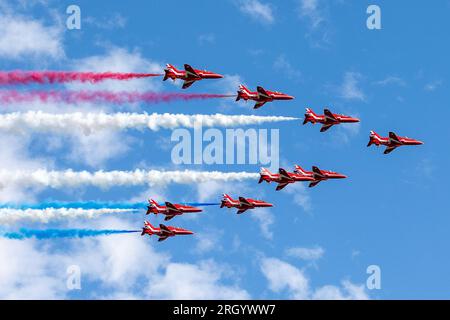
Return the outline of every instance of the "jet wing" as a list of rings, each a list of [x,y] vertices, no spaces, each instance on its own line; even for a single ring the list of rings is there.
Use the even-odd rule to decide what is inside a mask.
[[[312,167],[313,175],[313,176],[316,180],[316,176],[315,178],[314,175],[321,177],[324,177],[324,175],[320,169],[318,167],[314,166]],[[314,181],[310,184],[314,184],[315,186],[314,182],[316,182]],[[310,186],[311,188],[311,185]]]
[[[174,215],[166,215],[164,219],[166,221],[170,220],[176,216]]]
[[[186,72],[186,76],[187,75],[191,77],[200,78],[200,76],[190,65],[186,64],[184,64],[184,68]]]
[[[384,154],[388,154],[397,148],[395,147],[397,146],[392,146],[388,147],[385,149]]]
[[[239,197],[239,201],[242,206],[250,207],[254,207],[253,206],[248,200],[243,197]]]
[[[333,122],[337,122],[338,120],[331,112],[329,109],[324,109],[324,114],[326,119],[331,121]]]
[[[292,179],[286,171],[285,169],[281,168],[279,168],[279,173],[280,177],[286,180],[292,180]]]
[[[181,210],[180,210],[173,205],[173,204],[169,202],[165,202],[166,208],[169,210],[167,211],[174,213],[172,212],[181,213]]]
[[[160,242],[165,240],[169,237],[167,236],[160,236],[158,240],[158,242]]]
[[[313,172],[320,175],[324,175],[323,174],[320,169],[316,166],[313,166],[312,169]]]
[[[320,184],[320,180],[316,180],[316,181],[311,182],[309,185],[310,188],[316,186],[319,182]]]
[[[183,82],[182,89],[186,89],[190,87],[195,81],[196,80],[186,80]]]
[[[237,214],[242,214],[243,213],[248,209],[246,208],[242,209],[239,209],[237,212]]]
[[[325,124],[321,127],[320,132],[324,132],[326,131],[334,125],[332,124]]]
[[[258,97],[266,98],[270,98],[270,96],[268,92],[263,88],[260,86],[258,86],[257,89]]]
[[[289,184],[287,183],[279,183],[276,188],[276,191],[282,190],[284,188]]]
[[[162,236],[166,236],[166,237],[172,234],[173,232],[169,229],[168,228],[168,227],[162,224],[160,224],[160,230],[162,234]]]
[[[257,101],[254,107],[254,109],[257,109],[263,106],[267,101]]]
[[[394,142],[400,144],[400,140],[398,136],[393,132],[389,132],[389,139]]]

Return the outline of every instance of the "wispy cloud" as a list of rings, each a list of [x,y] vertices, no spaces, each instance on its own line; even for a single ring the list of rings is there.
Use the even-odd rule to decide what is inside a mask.
[[[344,75],[343,82],[338,88],[338,93],[340,97],[349,100],[358,100],[363,101],[366,99],[366,95],[360,87],[360,82],[362,78],[361,74],[357,72],[346,72]]]
[[[424,88],[425,91],[432,92],[436,90],[436,89],[442,85],[442,80],[437,80],[430,82],[425,85]]]
[[[406,86],[406,82],[401,78],[396,76],[387,76],[387,77],[381,80],[373,82],[374,85],[385,86],[391,85]]]
[[[289,79],[297,79],[301,77],[301,72],[293,66],[283,53],[282,54],[278,56],[274,62],[273,67],[275,70],[286,75]]]
[[[332,34],[332,28],[330,27],[326,17],[326,5],[320,0],[298,0],[298,12],[299,18],[303,21],[306,26],[307,33],[306,31],[305,37],[310,41],[312,46],[320,48],[326,46],[331,42],[330,37],[331,32]]]
[[[299,3],[299,13],[301,17],[307,19],[309,23],[310,21],[310,26],[314,29],[318,28],[323,21],[324,21],[323,12],[320,10],[319,5],[319,0],[300,0]]]
[[[14,60],[28,58],[36,58],[49,57],[55,59],[61,58],[65,56],[63,45],[63,30],[61,26],[57,25],[45,25],[40,21],[32,18],[19,15],[0,15],[0,57],[4,59],[12,59]]]
[[[325,250],[321,247],[317,246],[309,248],[305,247],[293,247],[286,250],[286,255],[297,258],[302,260],[313,261],[317,260],[323,257]]]
[[[215,42],[215,35],[211,33],[205,33],[207,34],[203,34],[199,35],[197,39],[199,44],[201,45],[212,44]]]
[[[252,18],[254,20],[264,24],[272,24],[275,20],[272,7],[271,5],[264,3],[258,0],[240,0],[235,3],[239,7],[240,11]]]
[[[316,288],[311,287],[309,279],[304,271],[286,262],[276,258],[263,258],[261,262],[261,270],[268,282],[268,286],[270,290],[276,293],[287,293],[288,298],[293,299],[323,299],[346,300],[367,300],[369,297],[365,289],[364,285],[358,285],[346,280],[342,281],[342,287],[331,285],[327,285]]]
[[[271,240],[273,239],[273,233],[271,229],[270,229],[274,222],[274,217],[273,213],[269,210],[259,209],[261,210],[254,210],[250,212],[249,213],[252,218],[259,224],[260,230],[264,238]]]

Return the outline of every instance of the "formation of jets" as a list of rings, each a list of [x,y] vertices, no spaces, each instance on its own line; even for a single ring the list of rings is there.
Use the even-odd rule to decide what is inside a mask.
[[[267,168],[261,168],[259,182],[276,183],[276,191],[282,190],[290,184],[301,182],[309,182],[309,188],[313,187],[323,181],[337,179],[346,179],[346,175],[332,171],[320,169],[316,166],[312,166],[311,171],[306,170],[296,164],[292,173],[280,167],[277,173],[271,173]],[[188,89],[194,82],[206,79],[215,79],[224,78],[221,74],[204,70],[195,69],[188,64],[184,64],[184,70],[180,70],[168,63],[164,71],[163,82],[170,78],[174,81],[178,79],[183,81],[182,89]],[[334,113],[325,107],[322,114],[316,114],[311,108],[306,108],[303,124],[321,124],[320,132],[325,132],[335,125],[354,123],[359,123],[360,119],[347,115]],[[237,92],[236,101],[242,100],[246,101],[251,100],[255,102],[254,109],[258,109],[267,103],[277,100],[293,100],[293,96],[281,92],[267,90],[260,86],[256,86],[256,91],[251,91],[241,83]],[[202,209],[190,205],[167,202],[163,205],[159,205],[156,201],[150,199],[146,214],[165,215],[164,220],[167,221],[181,215],[188,213],[202,212]],[[367,145],[386,146],[383,154],[388,154],[400,146],[409,145],[422,145],[422,141],[406,137],[401,137],[390,131],[388,137],[382,137],[374,131],[370,131],[370,139]],[[241,214],[251,209],[272,207],[274,204],[241,196],[235,199],[224,193],[219,208],[232,208],[237,209],[237,214]],[[158,241],[162,241],[170,237],[178,235],[192,235],[192,231],[181,228],[160,224],[158,229],[146,221],[141,234],[155,235],[159,237]]]
[[[260,174],[260,178],[258,183],[262,183],[264,180],[268,183],[273,182],[278,183],[276,191],[282,190],[284,188],[289,184],[304,181],[310,182],[308,187],[313,187],[322,181],[333,179],[342,179],[347,178],[347,176],[339,173],[327,170],[322,170],[315,166],[312,167],[312,171],[307,171],[295,164],[295,168],[293,172],[289,172],[282,168],[279,168],[279,173],[271,173],[267,168],[261,168]]]

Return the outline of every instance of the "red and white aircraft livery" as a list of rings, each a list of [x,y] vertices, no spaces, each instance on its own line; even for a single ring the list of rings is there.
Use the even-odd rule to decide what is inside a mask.
[[[381,145],[385,145],[386,149],[384,150],[384,154],[387,154],[391,152],[395,149],[400,146],[407,145],[420,145],[424,143],[421,141],[406,137],[401,137],[390,131],[388,137],[382,137],[375,132],[370,130],[370,139],[368,145],[368,147],[374,144],[377,146]]]
[[[154,200],[150,198],[146,214],[154,213],[155,215],[160,214],[164,214],[165,216],[164,220],[167,221],[178,215],[181,215],[185,213],[202,212],[202,209],[191,206],[179,204],[173,204],[169,202],[165,202],[165,206],[161,206]]]
[[[324,132],[334,125],[342,123],[353,123],[361,121],[357,118],[344,115],[336,114],[332,113],[329,109],[324,109],[324,115],[318,115],[313,112],[310,108],[306,108],[305,119],[304,117],[303,125],[309,122],[313,124],[317,123],[321,123],[322,125],[320,132]]]
[[[260,200],[257,200],[249,198],[239,197],[237,201],[233,199],[227,194],[223,194],[223,200],[222,200],[220,208],[226,207],[229,208],[236,208],[238,209],[237,214],[241,214],[245,212],[247,210],[256,208],[261,207],[272,207],[274,206],[270,203],[265,202]]]
[[[312,177],[291,172],[287,172],[284,168],[279,168],[279,173],[271,173],[267,168],[261,168],[260,174],[260,178],[258,183],[265,181],[269,183],[274,182],[278,183],[276,190],[277,191],[281,190],[289,184],[301,181],[312,181],[316,180]]]
[[[258,85],[257,90],[258,91],[254,92],[249,91],[246,87],[241,84],[237,92],[237,96],[236,101],[242,99],[246,101],[249,100],[257,101],[253,109],[258,109],[266,103],[276,100],[291,100],[295,97],[279,92],[266,90]]]
[[[147,221],[146,222],[145,220],[143,229],[141,234],[142,236],[146,234],[150,236],[155,235],[159,236],[159,237],[158,241],[162,241],[168,238],[168,237],[172,237],[178,235],[189,235],[193,234],[193,232],[185,229],[171,226],[166,226],[162,224],[159,225],[159,228],[155,227],[152,225]]]
[[[312,166],[312,171],[308,171],[304,170],[301,166],[295,165],[295,169],[294,172],[302,176],[313,178],[314,182],[313,180],[309,185],[309,187],[313,187],[322,181],[330,179],[340,179],[347,178],[347,176],[336,172],[325,170],[320,169],[316,166]]]
[[[223,76],[219,74],[212,72],[204,70],[200,70],[192,68],[189,64],[184,64],[184,70],[180,70],[176,69],[173,65],[166,64],[166,69],[164,69],[165,73],[163,80],[164,82],[170,77],[174,82],[176,79],[180,79],[185,80],[181,89],[185,89],[189,87],[196,81],[204,79],[214,79],[223,78]]]

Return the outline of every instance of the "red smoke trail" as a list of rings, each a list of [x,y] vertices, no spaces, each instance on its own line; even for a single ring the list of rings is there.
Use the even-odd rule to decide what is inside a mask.
[[[87,72],[53,71],[0,71],[0,85],[30,84],[31,83],[42,84],[65,83],[74,81],[95,83],[109,79],[116,80],[127,80],[139,78],[143,78],[159,76],[163,74],[143,73],[127,73],[105,72]]]
[[[121,92],[99,91],[28,91],[6,90],[0,90],[0,103],[6,104],[19,103],[24,103],[36,101],[44,102],[67,103],[88,103],[86,102],[97,103],[124,104],[131,103],[149,103],[169,102],[178,100],[182,100],[186,101],[191,100],[233,97],[236,95],[213,94],[187,93],[170,93],[148,92]]]

